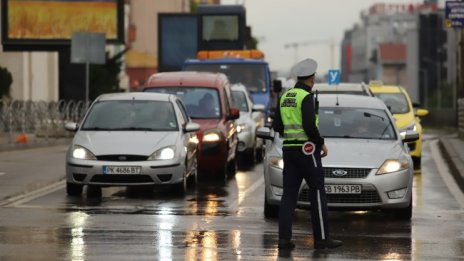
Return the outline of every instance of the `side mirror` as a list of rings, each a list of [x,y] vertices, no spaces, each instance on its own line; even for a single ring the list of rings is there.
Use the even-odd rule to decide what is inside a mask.
[[[77,131],[79,127],[77,123],[73,122],[69,122],[65,123],[65,124],[64,128],[68,131],[76,132]]]
[[[264,139],[271,140],[275,139],[274,138],[271,134],[271,129],[267,127],[260,127],[262,128],[258,128],[256,133],[257,137]]]
[[[235,120],[239,118],[240,116],[240,110],[237,108],[234,107],[230,109],[230,115],[228,116],[228,120]]]
[[[200,125],[196,123],[190,122],[191,123],[187,123],[184,128],[184,132],[195,132],[199,130],[200,129]]]
[[[421,117],[425,116],[429,114],[429,111],[426,109],[422,109],[418,108],[415,113],[415,115]]]
[[[280,80],[273,80],[273,91],[276,93],[280,93],[282,90],[282,81]]]
[[[265,110],[265,105],[261,104],[254,104],[252,107],[252,111],[255,112],[264,112]]]
[[[414,131],[408,131],[400,133],[401,138],[403,142],[413,142],[418,140],[419,138],[419,136],[418,132]]]

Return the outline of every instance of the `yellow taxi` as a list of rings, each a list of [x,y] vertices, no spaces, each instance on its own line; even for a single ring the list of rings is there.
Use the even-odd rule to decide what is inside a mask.
[[[384,101],[384,102],[390,110],[396,122],[396,124],[400,132],[405,132],[408,130],[413,130],[419,132],[419,139],[416,141],[407,143],[413,160],[415,169],[420,169],[421,162],[422,142],[422,127],[420,117],[426,116],[429,112],[428,110],[420,108],[414,108],[410,98],[407,92],[403,87],[391,85],[384,85],[380,82],[374,81],[369,84],[369,87],[374,96],[379,98]]]

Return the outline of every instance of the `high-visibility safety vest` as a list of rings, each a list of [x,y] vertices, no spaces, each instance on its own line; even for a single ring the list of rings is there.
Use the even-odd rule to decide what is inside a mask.
[[[309,140],[303,128],[302,123],[302,113],[301,107],[303,99],[311,93],[303,89],[299,88],[292,88],[284,93],[280,100],[280,109],[281,117],[284,127],[283,147],[289,147],[302,146],[305,142]],[[316,125],[318,128],[318,116],[316,113]]]

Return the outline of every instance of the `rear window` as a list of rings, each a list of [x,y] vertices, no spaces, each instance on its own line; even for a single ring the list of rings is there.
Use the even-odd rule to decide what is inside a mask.
[[[182,101],[185,106],[187,112],[192,119],[217,119],[221,117],[221,105],[218,91],[212,88],[192,87],[156,87],[154,88],[148,88],[143,91],[148,92],[152,92],[173,94],[179,97]]]
[[[401,114],[408,113],[410,110],[407,100],[404,94],[402,93],[375,93],[374,96],[377,97],[383,101],[393,114]]]

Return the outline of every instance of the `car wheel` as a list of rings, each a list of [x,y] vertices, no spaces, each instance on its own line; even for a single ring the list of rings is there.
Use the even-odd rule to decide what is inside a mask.
[[[265,193],[264,200],[264,216],[267,218],[277,218],[278,216],[279,210],[279,206],[277,205],[272,205],[267,202],[267,193]]]
[[[226,170],[226,181],[228,177],[233,177],[235,174],[237,170],[237,156],[236,156],[229,162],[228,162]]]
[[[400,220],[411,220],[412,216],[412,208],[413,210],[412,203],[412,197],[411,195],[411,200],[408,207],[399,209],[395,211],[395,216]]]
[[[263,146],[259,146],[261,147],[256,148],[256,162],[258,163],[262,161],[264,157],[264,150]]]
[[[196,186],[198,183],[198,176],[197,165],[197,161],[196,157],[193,161],[191,170],[190,171],[189,183],[188,185],[192,186]]]
[[[72,196],[80,196],[82,193],[83,189],[83,185],[73,184],[74,183],[67,182],[66,185],[66,189],[67,195]]]
[[[421,169],[421,157],[412,157],[413,163],[414,165],[414,169],[417,170]]]
[[[185,174],[182,181],[183,182],[178,183],[173,185],[173,191],[176,195],[183,196],[186,194],[187,188],[187,180],[185,176]]]

